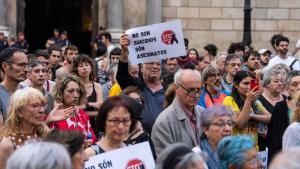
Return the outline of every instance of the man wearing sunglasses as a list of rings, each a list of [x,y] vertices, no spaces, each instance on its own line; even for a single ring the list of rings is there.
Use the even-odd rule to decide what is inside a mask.
[[[200,97],[201,83],[201,77],[200,73],[196,70],[184,69],[186,70],[181,69],[176,72],[174,79],[175,87],[175,92],[176,96],[174,100],[170,106],[160,113],[153,126],[151,137],[154,144],[157,155],[166,147],[171,144],[179,142],[185,144],[191,149],[199,144],[201,132],[200,121],[200,115],[204,108],[197,106]]]

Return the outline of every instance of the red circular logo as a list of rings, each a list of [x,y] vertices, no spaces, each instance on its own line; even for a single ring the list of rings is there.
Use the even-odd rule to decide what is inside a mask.
[[[145,165],[144,164],[141,160],[137,159],[132,159],[134,160],[130,160],[126,166],[126,168],[124,169],[146,169]]]
[[[175,34],[172,30],[167,30],[163,32],[161,36],[161,38],[162,42],[166,44],[167,45],[173,44],[174,40],[176,39],[177,41]]]

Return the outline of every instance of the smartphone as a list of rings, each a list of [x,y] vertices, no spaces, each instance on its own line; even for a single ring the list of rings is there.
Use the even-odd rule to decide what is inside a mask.
[[[258,91],[259,89],[259,81],[256,79],[252,79],[250,82],[250,91],[252,91],[255,87],[255,90],[253,91]]]

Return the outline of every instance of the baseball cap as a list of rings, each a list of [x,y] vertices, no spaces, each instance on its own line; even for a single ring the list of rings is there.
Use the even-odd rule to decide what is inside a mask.
[[[257,52],[260,54],[263,54],[267,52],[270,54],[271,54],[271,51],[267,49],[261,49]]]

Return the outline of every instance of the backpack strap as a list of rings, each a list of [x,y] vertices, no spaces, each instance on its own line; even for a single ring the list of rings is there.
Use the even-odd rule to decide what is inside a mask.
[[[91,147],[95,152],[96,155],[100,154],[100,146],[96,144],[95,145],[91,145]]]
[[[289,65],[290,70],[293,70],[293,65],[299,60],[295,59],[294,59],[290,66]]]

